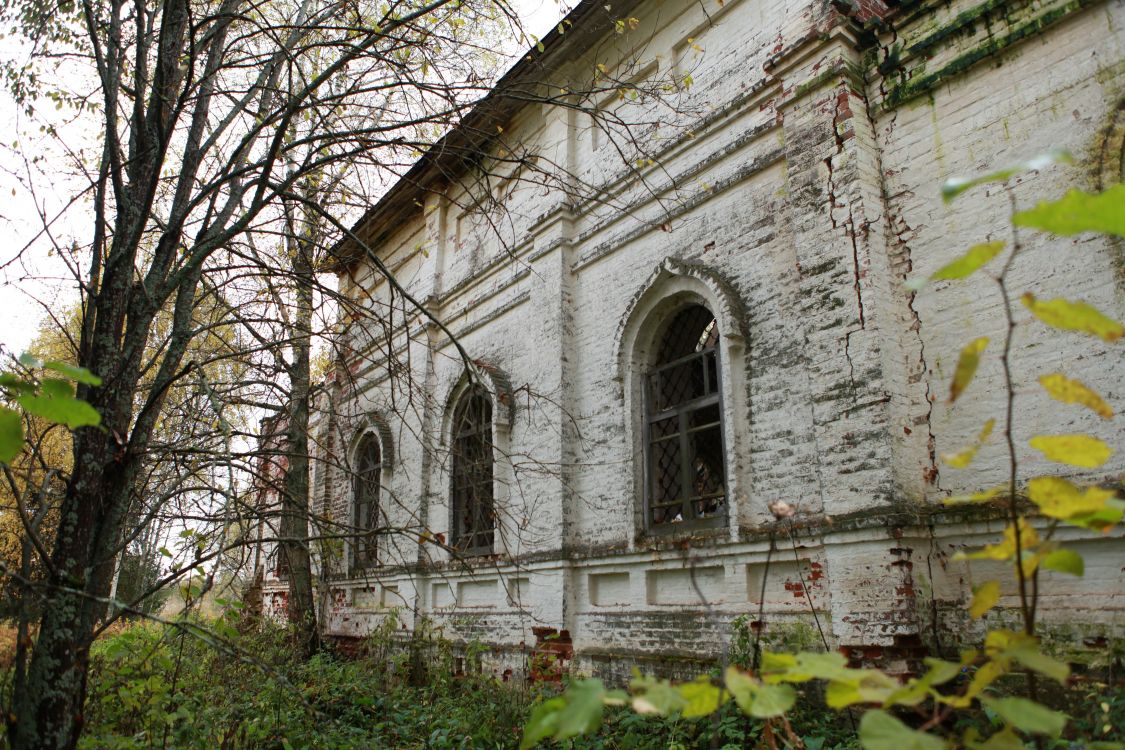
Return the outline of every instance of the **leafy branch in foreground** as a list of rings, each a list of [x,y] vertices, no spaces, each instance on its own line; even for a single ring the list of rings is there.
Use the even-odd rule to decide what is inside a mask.
[[[6,403],[18,405],[26,413],[56,424],[61,424],[72,430],[85,426],[98,426],[101,420],[99,413],[87,402],[76,397],[74,383],[95,386],[101,385],[101,379],[86,369],[58,361],[41,361],[25,353],[18,360],[22,370],[15,372],[0,372],[0,393]],[[0,463],[10,464],[24,447],[23,418],[19,410],[0,405]]]
[[[772,750],[805,747],[786,717],[798,701],[797,685],[817,681],[824,684],[826,705],[834,709],[861,709],[858,737],[865,750],[1024,750],[1028,741],[1040,748],[1063,735],[1070,717],[1039,702],[1039,679],[1067,684],[1070,666],[1044,652],[1036,629],[1041,570],[1081,577],[1086,564],[1078,552],[1063,546],[1056,535],[1062,525],[1107,533],[1125,517],[1125,504],[1114,489],[1097,482],[1051,475],[1022,479],[1015,437],[1015,390],[1011,359],[1014,330],[1035,321],[1016,319],[1017,298],[1037,321],[1063,332],[1093,336],[1111,345],[1125,336],[1125,327],[1086,302],[1063,299],[1041,300],[1029,290],[1016,297],[1009,288],[1012,267],[1024,249],[1017,228],[1028,228],[1063,236],[1096,231],[1125,238],[1125,184],[1094,195],[1072,189],[1061,199],[1018,212],[1008,179],[1071,159],[1063,152],[1051,152],[1009,168],[972,178],[949,180],[941,191],[946,202],[983,183],[1004,183],[1011,200],[1011,240],[979,243],[926,278],[908,280],[907,287],[917,291],[933,281],[966,279],[1002,257],[1002,264],[992,277],[1001,300],[1005,326],[998,347],[1004,387],[1003,416],[986,419],[973,445],[942,457],[954,470],[969,467],[999,422],[1006,445],[1007,484],[946,500],[949,505],[1000,504],[1009,520],[1000,540],[975,551],[958,553],[956,559],[1007,562],[1018,585],[1022,629],[989,629],[981,648],[964,650],[957,662],[927,657],[923,673],[904,681],[877,669],[853,669],[841,653],[765,653],[756,675],[730,666],[718,681],[705,677],[681,685],[635,673],[628,692],[607,689],[599,679],[575,679],[564,693],[538,704],[527,723],[521,748],[530,748],[547,739],[561,741],[598,730],[605,706],[628,705],[637,712],[690,718],[708,716],[732,699],[744,714],[763,721],[762,742]],[[1099,438],[1081,433],[1031,436],[1029,446],[1050,461],[1069,467],[1099,469],[1109,460],[1114,450]],[[1050,372],[1037,378],[1046,395],[1059,403],[1087,409],[1105,421],[1114,417],[1114,410],[1095,390],[1064,372]],[[950,389],[951,406],[967,391],[991,341],[979,336],[961,350]],[[975,587],[967,611],[972,619],[982,619],[1001,602],[1002,588],[998,580],[988,580]],[[953,720],[979,708],[985,710],[999,727],[985,738],[977,727],[964,728]],[[1005,677],[1021,674],[1026,678],[1026,695],[1010,695],[1000,685]],[[1096,750],[1123,750],[1125,743],[1088,740],[1069,746]]]

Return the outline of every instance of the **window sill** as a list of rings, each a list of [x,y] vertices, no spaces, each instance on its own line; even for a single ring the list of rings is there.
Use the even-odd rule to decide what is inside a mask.
[[[730,533],[729,523],[726,517],[653,526],[638,532],[636,546],[642,549],[653,549],[674,547],[690,541],[720,541],[728,538]]]

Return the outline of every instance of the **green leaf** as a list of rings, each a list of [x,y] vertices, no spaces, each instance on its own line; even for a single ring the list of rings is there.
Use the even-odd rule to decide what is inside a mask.
[[[685,718],[693,718],[710,715],[719,709],[726,692],[713,684],[710,679],[704,676],[698,678],[694,681],[682,684],[677,689],[684,703],[681,715]]]
[[[17,457],[23,448],[24,440],[21,415],[16,411],[2,407],[0,407],[0,463],[9,464]]]
[[[1040,563],[1043,568],[1080,577],[1084,575],[1084,560],[1080,554],[1071,550],[1059,549],[1048,554]]]
[[[953,403],[964,391],[972,380],[980,361],[980,355],[986,347],[989,341],[988,337],[979,337],[963,348],[959,356],[950,390],[949,402]]]
[[[749,715],[753,708],[753,689],[756,684],[755,679],[750,675],[743,672],[735,666],[729,666],[724,673],[724,682],[726,687],[743,713]]]
[[[1046,458],[1052,461],[1087,468],[1097,468],[1104,464],[1114,452],[1105,442],[1091,436],[1080,434],[1070,434],[1068,435],[1038,435],[1029,440],[1030,445],[1044,454]]]
[[[897,680],[877,670],[850,670],[850,675],[847,679],[831,681],[826,690],[826,703],[830,708],[841,709],[855,704],[868,703],[886,704],[893,699],[901,699],[904,695],[901,687]],[[906,698],[911,698],[907,693]]]
[[[1074,189],[1070,190],[1059,200],[1052,202],[1040,202],[1035,208],[1017,213],[1011,218],[1014,225],[1038,229],[1058,235],[1068,236],[1090,231],[1125,237],[1125,183],[1120,183],[1101,193],[1090,194]]]
[[[37,358],[28,353],[22,353],[18,359],[20,364],[29,369],[41,369],[43,366],[43,362]]]
[[[763,680],[768,683],[783,682],[801,683],[816,679],[829,680],[850,679],[854,670],[847,669],[847,658],[837,652],[814,653],[810,652],[800,652],[796,654],[764,652],[761,670]]]
[[[993,699],[985,697],[981,699],[984,705],[992,710],[1007,724],[1025,733],[1036,734],[1043,734],[1053,737],[1058,737],[1065,727],[1067,719],[1066,715],[1048,708],[1036,702],[1020,697],[1010,697]]]
[[[602,680],[594,678],[572,682],[567,691],[567,704],[558,714],[558,728],[554,738],[560,741],[596,731],[601,726],[604,709],[603,698],[606,692]]]
[[[939,738],[911,729],[886,711],[876,709],[865,712],[859,727],[859,738],[865,750],[944,750],[945,743]]]
[[[988,611],[994,607],[999,600],[1001,591],[1000,585],[998,581],[992,580],[984,583],[974,589],[973,594],[972,601],[969,608],[969,612],[972,618],[978,619],[984,616]]]
[[[100,386],[103,380],[85,368],[58,361],[48,361],[43,364],[43,368],[52,371],[57,372],[74,381],[85,384],[95,386]]]
[[[766,719],[784,715],[796,702],[796,691],[788,684],[762,684],[750,675],[732,666],[727,669],[724,676],[727,689],[734,698],[740,709],[746,714],[755,718]]]
[[[955,662],[951,662],[931,657],[925,657],[922,662],[929,668],[923,677],[923,679],[926,683],[932,685],[941,685],[954,679],[962,674],[962,665]]]
[[[964,743],[971,750],[1027,750],[1020,737],[1007,726],[1002,730],[994,734],[985,741],[979,741],[977,729],[971,728],[965,732]]]
[[[884,708],[897,705],[916,706],[931,695],[933,686],[943,684],[958,677],[962,674],[962,665],[958,663],[927,657],[923,660],[929,669],[920,677],[912,679],[904,686],[890,694],[883,702]]]
[[[553,736],[557,731],[559,713],[566,704],[566,700],[560,696],[549,699],[535,706],[524,728],[524,734],[520,746],[521,750],[528,750],[540,742]]]
[[[633,698],[633,707],[638,713],[665,716],[681,712],[685,708],[686,702],[680,691],[668,681],[646,676],[634,678],[629,685],[634,692],[641,692]]]
[[[48,395],[20,395],[15,400],[28,412],[52,422],[63,424],[72,429],[84,426],[95,426],[100,424],[101,418],[97,411],[87,402],[70,397],[55,397]]]
[[[216,633],[223,637],[233,641],[239,639],[239,631],[231,625],[221,620],[216,620],[212,623],[212,627]]]
[[[909,280],[906,284],[908,288],[917,290],[925,286],[929,281],[964,279],[982,267],[1002,251],[1005,245],[1004,241],[995,241],[974,245],[957,259],[944,266],[927,278],[917,278]]]
[[[1020,173],[1031,171],[1039,171],[1055,163],[1069,163],[1073,160],[1068,153],[1062,150],[1052,150],[1048,152],[999,170],[972,178],[950,178],[942,186],[941,191],[944,202],[949,202],[962,193],[978,185],[995,182],[1003,182]]]
[[[0,372],[0,387],[17,394],[24,393],[32,393],[36,390],[33,383],[26,381],[10,373]]]
[[[74,389],[70,382],[55,378],[46,378],[41,381],[40,388],[42,395],[53,398],[66,399],[74,398]]]
[[[1033,646],[1026,646],[1010,650],[1011,657],[1027,668],[1053,679],[1061,684],[1065,684],[1070,674],[1070,668],[1067,663],[1057,660],[1041,652],[1037,643]]]
[[[1022,303],[1031,311],[1033,315],[1046,324],[1056,328],[1092,334],[1107,342],[1113,342],[1125,335],[1125,326],[1118,322],[1105,316],[1093,306],[1083,302],[1073,302],[1060,298],[1040,302],[1030,293],[1024,293],[1021,298]]]
[[[1106,531],[1122,521],[1125,516],[1125,501],[1114,498],[1106,502],[1105,507],[1093,513],[1072,516],[1066,519],[1068,524],[1096,531]]]
[[[783,715],[793,706],[796,700],[796,693],[792,685],[781,684],[777,685],[762,685],[755,687],[752,710],[749,712],[752,717],[764,719]]]

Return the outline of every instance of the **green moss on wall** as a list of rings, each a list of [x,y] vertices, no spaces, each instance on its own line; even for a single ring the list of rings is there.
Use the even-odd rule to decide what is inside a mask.
[[[935,71],[926,74],[916,69],[913,77],[890,87],[882,105],[885,110],[893,109],[933,89],[944,82],[959,76],[978,63],[1024,40],[1042,33],[1045,29],[1071,14],[1098,1],[1094,0],[1073,0],[1021,22],[1008,17],[1009,31],[1003,35],[991,35]],[[996,3],[989,1],[966,11],[908,49],[910,53],[929,51],[955,35],[970,32],[976,20],[985,17]]]

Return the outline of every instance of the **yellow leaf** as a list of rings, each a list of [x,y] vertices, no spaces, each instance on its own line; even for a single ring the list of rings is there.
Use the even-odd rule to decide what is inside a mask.
[[[983,427],[975,443],[970,447],[953,454],[942,454],[942,461],[954,468],[966,468],[972,461],[979,450],[990,435],[994,427],[995,423],[995,419],[989,419]]]
[[[1027,490],[1029,498],[1045,516],[1066,520],[1076,516],[1083,516],[1099,512],[1105,507],[1107,502],[1114,497],[1114,492],[1098,487],[1087,487],[1084,492],[1068,481],[1059,477],[1045,476],[1031,479],[1028,483]]]
[[[1021,632],[1005,629],[997,629],[988,631],[985,638],[985,652],[988,657],[1006,664],[1006,652],[1012,650],[1036,644],[1034,637]]]
[[[979,337],[962,349],[956,367],[950,391],[949,403],[954,402],[964,391],[972,379],[979,364],[981,352],[985,349],[989,341],[988,337]]]
[[[989,545],[978,551],[970,553],[959,552],[954,555],[954,560],[975,559],[986,559],[1004,561],[1012,559],[1016,554],[1017,549],[1015,528],[1010,524],[1005,528],[1003,540],[997,544]],[[1022,518],[1018,519],[1020,551],[1023,552],[1039,545],[1039,538],[1036,530],[1027,523],[1026,519]]]
[[[1025,293],[1021,298],[1023,303],[1035,316],[1048,325],[1061,329],[1077,331],[1092,334],[1108,342],[1113,342],[1125,335],[1125,326],[1105,316],[1094,307],[1083,302],[1073,302],[1059,298],[1040,302],[1030,293]]]
[[[1008,487],[1005,485],[967,495],[953,496],[944,499],[944,505],[978,504],[992,501],[1007,491]]]
[[[1077,380],[1070,379],[1059,372],[1039,377],[1039,382],[1051,397],[1063,403],[1072,403],[1084,405],[1105,419],[1113,418],[1114,413],[1111,407],[1095,392]]]
[[[956,708],[966,708],[972,705],[973,700],[978,696],[990,685],[1005,674],[1008,670],[1007,665],[994,661],[987,661],[977,670],[963,695],[937,696],[938,701]]]
[[[998,581],[988,581],[975,589],[973,593],[972,601],[969,608],[969,612],[972,618],[978,619],[990,610],[999,601],[1000,595],[1000,585]]]
[[[1042,435],[1031,438],[1030,445],[1041,452],[1051,461],[1087,468],[1096,468],[1104,464],[1114,452],[1105,442],[1091,436],[1079,434],[1068,435]]]

